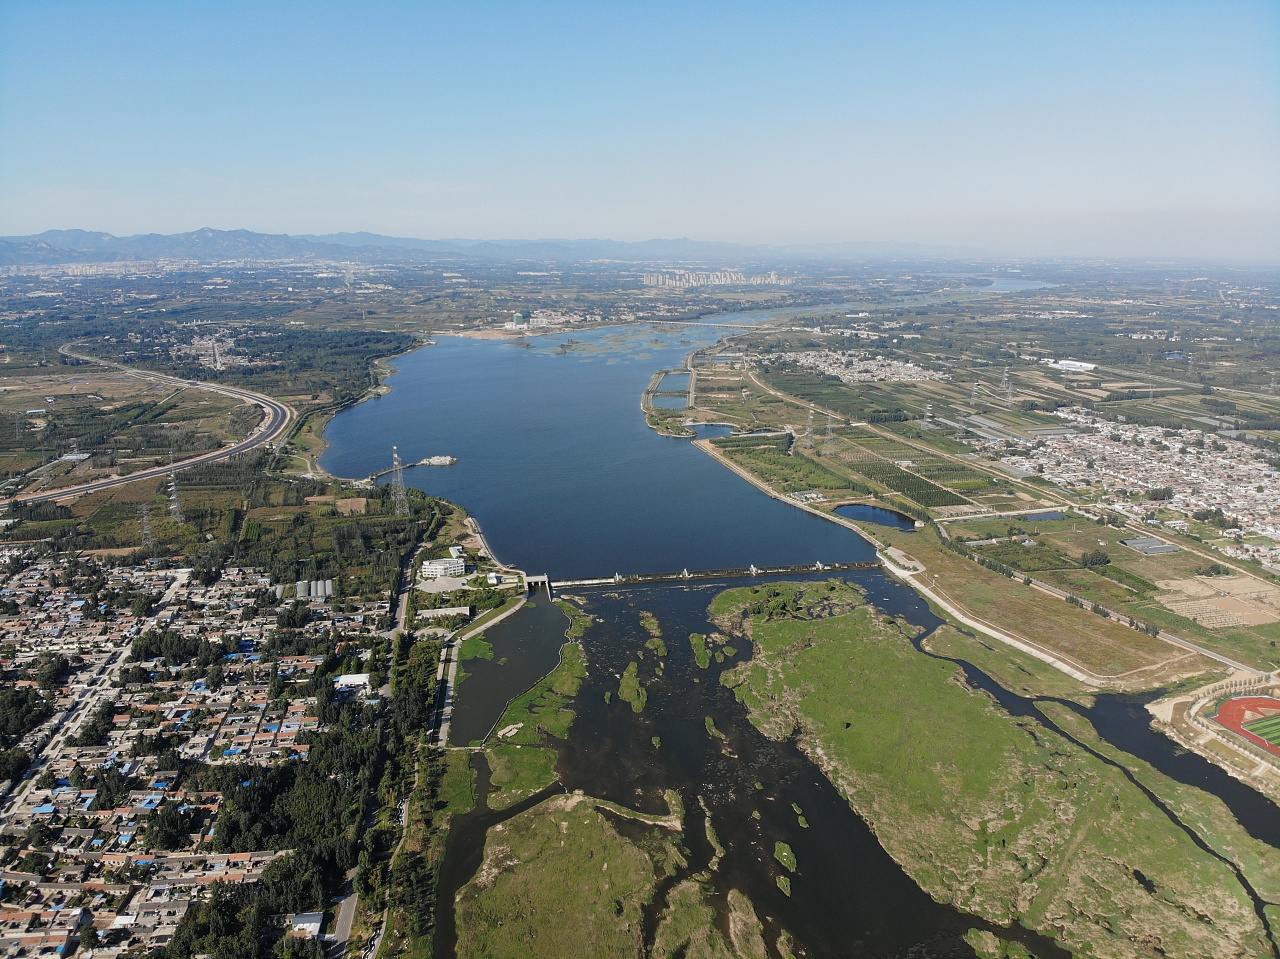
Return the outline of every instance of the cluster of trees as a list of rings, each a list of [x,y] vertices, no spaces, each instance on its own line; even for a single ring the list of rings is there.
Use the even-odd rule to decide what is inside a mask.
[[[83,724],[78,734],[70,740],[73,746],[96,746],[101,744],[109,731],[113,728],[116,711],[114,704],[107,703],[100,706],[88,721]]]
[[[1280,428],[1280,419],[1271,413],[1238,407],[1234,402],[1208,397],[1202,397],[1200,403],[1219,415],[1230,416],[1250,428],[1264,430],[1274,430]]]
[[[1218,506],[1213,508],[1197,510],[1192,513],[1192,518],[1198,521],[1205,522],[1220,529],[1238,528],[1239,522],[1237,518],[1224,513]]]
[[[762,618],[766,621],[777,619],[788,619],[807,618],[803,601],[803,590],[779,585],[767,585],[753,589],[753,594],[758,592],[761,598],[750,601],[744,610],[748,616]]]
[[[363,828],[392,745],[385,704],[336,698],[333,691],[333,675],[345,666],[344,658],[331,652],[341,637],[329,636],[327,646],[331,654],[298,694],[317,697],[319,717],[327,730],[312,735],[310,756],[305,763],[289,762],[268,766],[229,764],[196,767],[188,776],[188,788],[221,791],[225,796],[212,846],[221,853],[286,848],[294,852],[271,863],[259,884],[215,887],[208,901],[191,910],[166,951],[166,959],[188,959],[201,953],[224,959],[321,959],[316,947],[281,937],[267,926],[267,918],[275,914],[323,909],[342,883],[346,871],[359,863],[361,846],[370,840]],[[168,840],[181,841],[190,822],[176,806],[163,822]]]
[[[193,666],[202,674],[225,655],[235,651],[234,641],[229,638],[213,643],[198,635],[187,635],[167,629],[159,630],[150,629],[135,638],[131,646],[130,659],[134,661],[148,661],[160,659],[165,667],[174,668]]]
[[[398,665],[394,681],[394,694],[391,705],[393,722],[398,735],[403,739],[409,739],[426,727],[429,712],[436,690],[436,676],[441,644],[440,639],[414,641],[412,632],[404,632],[399,639],[400,649],[397,656]]]
[[[305,854],[294,854],[273,862],[260,882],[251,885],[218,882],[212,885],[207,899],[193,906],[162,953],[163,959],[187,959],[195,955],[206,955],[216,959],[324,959],[323,945],[317,941],[282,936],[282,931],[269,922],[271,915],[307,910],[316,901],[309,881],[316,877],[314,866]]]
[[[745,434],[719,437],[712,440],[712,444],[723,450],[733,450],[749,448],[758,449],[769,449],[783,454],[791,452],[792,436],[785,434],[761,435]]]
[[[296,601],[290,604],[280,606],[277,615],[277,628],[281,630],[299,630],[310,620],[310,608],[308,603],[304,601]]]
[[[174,851],[186,848],[190,843],[189,837],[195,826],[196,814],[192,808],[184,808],[174,801],[167,801],[154,811],[148,820],[145,832],[145,842],[151,848]]]
[[[17,502],[10,505],[9,512],[12,518],[28,522],[46,522],[71,519],[72,515],[70,508],[47,501],[34,503]]]
[[[27,752],[16,745],[19,740],[51,715],[52,708],[39,691],[28,687],[17,687],[6,684],[0,688],[0,780],[13,780],[22,776],[31,763],[31,757]]]
[[[432,537],[443,526],[451,507],[416,490],[408,490],[411,516],[395,517],[388,487],[371,488],[365,495],[369,501],[366,515],[346,517],[318,515],[319,510],[297,511],[285,522],[272,523],[245,520],[236,539],[219,539],[191,551],[188,559],[202,581],[212,581],[227,564],[264,568],[275,582],[292,582],[302,579],[333,579],[340,595],[372,595],[394,586],[404,558],[421,537]],[[306,498],[333,492],[326,484],[307,481],[283,482],[260,472],[247,487],[237,490],[251,508],[266,506],[302,506]],[[209,520],[210,534],[221,527],[221,518]]]
[[[275,583],[304,579],[333,579],[338,595],[374,595],[395,585],[402,561],[421,537],[432,537],[444,526],[452,507],[411,488],[408,492],[410,516],[395,516],[388,487],[371,488],[364,495],[368,505],[363,515],[341,516],[332,507],[318,506],[292,511],[288,517],[269,521],[249,518],[248,509],[304,505],[307,497],[334,493],[333,485],[317,481],[286,479],[268,474],[266,454],[256,452],[182,473],[186,519],[181,525],[168,516],[157,520],[156,533],[171,551],[186,553],[185,563],[193,568],[195,578],[206,585],[216,581],[228,564],[264,568]],[[37,504],[15,508],[26,519],[47,524],[38,532],[50,538],[50,549],[63,551],[136,545],[141,537],[141,512],[103,510],[79,522],[63,506]],[[81,586],[87,593],[86,615],[98,617],[137,601],[136,614],[148,611],[141,594],[118,595],[99,584]],[[163,506],[152,511],[164,517]]]
[[[90,775],[87,785],[96,790],[96,794],[90,807],[93,811],[113,809],[124,804],[132,790],[143,788],[143,781],[135,777],[126,776],[117,764],[107,768],[100,768]]]
[[[0,690],[0,743],[10,745],[45,720],[53,711],[39,691],[28,687],[16,687],[5,684]]]
[[[1227,567],[1217,563],[1212,563],[1205,566],[1197,567],[1194,574],[1198,576],[1211,577],[1230,575],[1232,571]]]
[[[337,404],[354,400],[370,383],[369,358],[406,352],[421,341],[408,334],[391,332],[303,329],[282,326],[246,325],[234,328],[234,351],[248,362],[219,370],[203,365],[193,356],[174,351],[173,346],[190,342],[197,331],[170,321],[153,329],[143,345],[117,336],[117,343],[94,343],[92,352],[135,365],[140,365],[186,379],[218,382],[274,393],[328,393]],[[179,311],[170,315],[176,321],[184,319]]]
[[[961,505],[969,501],[955,493],[884,460],[868,456],[852,464],[853,468],[870,479],[900,493],[923,506],[930,507]]]
[[[173,307],[162,317],[134,316],[114,318],[51,311],[46,320],[12,325],[5,335],[11,351],[32,355],[56,355],[57,348],[71,340],[94,340],[84,352],[182,377],[237,385],[270,393],[328,392],[337,403],[347,402],[359,395],[370,382],[369,358],[408,351],[421,341],[406,333],[356,330],[325,330],[269,325],[269,319],[285,311],[273,306],[242,307],[238,312],[255,316],[255,320],[229,329],[235,340],[234,351],[249,362],[219,371],[200,363],[195,357],[175,349],[210,331],[208,326],[192,326],[191,321],[211,318],[206,304]],[[59,357],[63,365],[80,365],[80,361]],[[219,307],[216,319],[226,321],[225,309]]]

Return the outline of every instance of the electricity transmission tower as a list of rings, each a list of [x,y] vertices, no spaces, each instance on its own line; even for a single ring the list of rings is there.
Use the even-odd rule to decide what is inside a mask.
[[[149,503],[143,502],[141,505],[141,523],[144,546],[149,555],[155,552],[155,538],[153,529]]]
[[[170,490],[169,501],[170,499],[170,511],[175,521],[182,524],[184,521],[179,494],[178,482],[176,476],[176,472],[169,474]]]
[[[823,449],[823,455],[830,458],[834,453],[834,446],[832,430],[832,426],[833,418],[828,414],[826,431]]]
[[[404,466],[397,447],[393,446],[393,464],[391,478],[391,487],[395,516],[408,516],[410,513],[404,481],[403,470]]]

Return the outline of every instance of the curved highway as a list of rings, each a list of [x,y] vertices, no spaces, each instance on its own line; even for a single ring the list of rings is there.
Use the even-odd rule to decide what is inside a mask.
[[[77,496],[131,483],[165,476],[173,472],[223,460],[277,440],[287,430],[295,415],[290,407],[266,395],[233,387],[188,380],[130,367],[94,356],[74,352],[70,346],[63,346],[58,351],[68,357],[117,369],[134,377],[180,387],[203,389],[259,406],[264,410],[264,419],[247,438],[224,448],[159,467],[155,467],[129,474],[39,493],[15,495],[8,503],[34,503]]]

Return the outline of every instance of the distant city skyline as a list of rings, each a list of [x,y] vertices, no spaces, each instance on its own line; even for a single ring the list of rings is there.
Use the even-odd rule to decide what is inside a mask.
[[[183,232],[204,226],[293,234],[365,231],[403,237],[693,239],[749,244],[916,243],[970,254],[1206,257],[1280,261],[1280,5],[1268,2],[728,4],[443,3],[84,4],[11,1],[0,12],[0,236],[77,228],[122,234]]]

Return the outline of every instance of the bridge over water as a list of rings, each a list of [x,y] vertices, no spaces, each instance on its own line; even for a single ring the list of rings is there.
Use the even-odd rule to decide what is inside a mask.
[[[627,585],[735,578],[747,578],[794,574],[810,574],[816,572],[838,572],[882,568],[883,562],[873,561],[827,563],[817,562],[811,565],[796,565],[765,567],[750,566],[741,568],[670,572],[627,574],[616,573],[610,577],[589,578],[552,581],[546,576],[530,576],[526,578],[527,585],[535,591],[545,584],[549,593],[560,589],[614,585]]]

